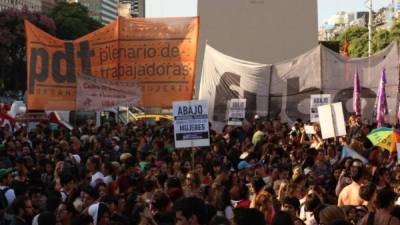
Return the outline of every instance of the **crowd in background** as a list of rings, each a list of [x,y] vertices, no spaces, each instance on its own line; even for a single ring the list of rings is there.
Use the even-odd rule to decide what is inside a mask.
[[[90,123],[70,131],[64,128],[52,129],[47,124],[40,124],[30,131],[25,126],[14,131],[10,126],[0,127],[0,225],[90,225],[180,224],[221,225],[235,224],[240,225],[347,225],[351,224],[372,225],[400,225],[400,167],[396,154],[372,145],[366,136],[373,129],[373,125],[362,124],[360,117],[350,116],[347,136],[323,140],[318,125],[314,125],[315,134],[307,134],[301,119],[292,124],[284,123],[278,119],[268,120],[256,116],[254,120],[239,127],[226,126],[221,133],[216,133],[210,123],[210,147],[179,149],[174,148],[173,123],[159,123],[149,126],[145,123],[107,124],[97,127]],[[343,146],[353,149],[366,158],[368,164],[359,159],[342,158],[341,153]]]

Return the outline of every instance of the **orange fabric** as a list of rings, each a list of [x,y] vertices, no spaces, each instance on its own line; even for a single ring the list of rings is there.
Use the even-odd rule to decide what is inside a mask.
[[[76,99],[76,75],[85,74],[115,80],[133,80],[138,81],[144,95],[138,105],[145,107],[171,107],[172,101],[192,99],[195,76],[196,53],[198,36],[198,17],[184,17],[180,18],[119,18],[106,26],[73,41],[66,41],[60,40],[42,31],[27,21],[25,21],[25,25],[27,40],[28,89],[28,110],[74,110]]]

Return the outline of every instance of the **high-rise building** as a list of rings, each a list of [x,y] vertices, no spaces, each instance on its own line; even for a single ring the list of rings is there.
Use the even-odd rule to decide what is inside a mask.
[[[3,10],[11,8],[18,9],[22,9],[24,6],[28,8],[28,10],[35,12],[43,10],[42,9],[42,1],[40,0],[0,0],[0,11]]]
[[[118,13],[122,16],[125,16],[128,12],[129,11],[130,16],[135,17],[144,17],[145,15],[145,0],[119,0],[120,9],[120,13]],[[129,6],[129,10],[128,8]],[[122,9],[122,13],[121,11]]]
[[[118,0],[78,0],[78,2],[87,7],[89,11],[89,15],[93,18],[99,21],[104,24],[110,23],[112,21],[118,17]]]
[[[121,2],[118,5],[118,16],[124,17],[128,18],[131,17],[131,5],[129,3],[125,3]]]
[[[47,13],[51,11],[55,6],[58,1],[56,0],[41,0],[42,4],[41,2],[42,8],[42,12]]]

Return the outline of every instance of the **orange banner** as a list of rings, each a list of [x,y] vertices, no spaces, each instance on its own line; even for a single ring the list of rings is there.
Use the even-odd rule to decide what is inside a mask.
[[[172,101],[192,99],[196,68],[195,68],[198,33],[198,17],[186,17],[184,18],[136,18],[130,19],[120,18],[102,28],[74,41],[66,41],[60,40],[42,31],[27,21],[24,22],[27,36],[28,104],[28,110],[75,110],[76,97],[76,77],[82,74],[113,80],[137,80],[143,94],[139,105],[145,107],[172,107]]]

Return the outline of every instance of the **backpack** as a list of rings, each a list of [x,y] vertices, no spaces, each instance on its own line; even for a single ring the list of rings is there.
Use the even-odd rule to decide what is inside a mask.
[[[8,206],[8,201],[5,195],[8,190],[9,190],[11,189],[7,187],[2,190],[0,190],[0,210],[5,210]]]

